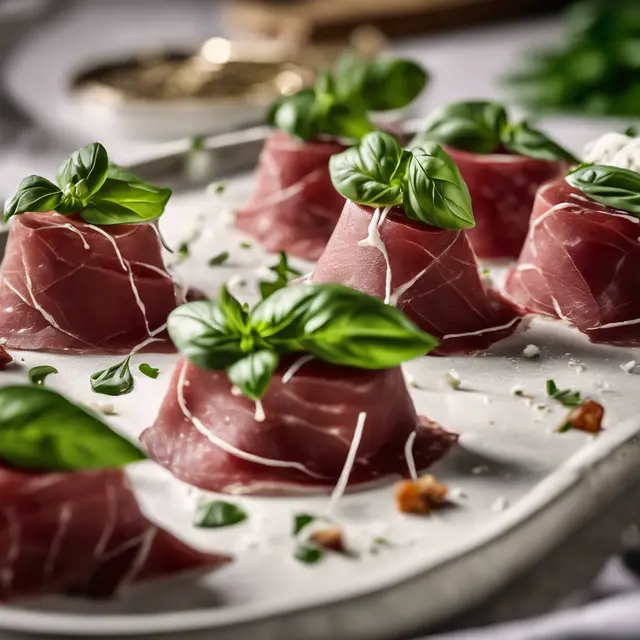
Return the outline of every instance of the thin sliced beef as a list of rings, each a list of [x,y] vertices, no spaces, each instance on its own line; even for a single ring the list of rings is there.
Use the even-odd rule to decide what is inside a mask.
[[[284,251],[300,258],[314,260],[321,254],[337,222],[345,200],[334,188],[330,179],[328,163],[331,156],[344,150],[345,146],[337,142],[323,141],[301,142],[276,129],[267,140],[260,156],[255,189],[249,201],[239,211],[236,220],[236,226],[257,239],[269,252]]]
[[[167,316],[185,297],[164,267],[157,228],[151,223],[96,226],[75,218],[54,213],[27,213],[13,218],[0,276],[0,337],[4,345],[11,349],[43,350],[55,352],[86,353],[127,353],[144,343],[143,351],[167,351],[172,349],[165,328]]]
[[[447,151],[455,162],[469,188],[472,200],[476,226],[467,232],[472,246],[477,256],[483,259],[517,259],[526,236],[535,195],[541,185],[566,173],[566,164],[561,161],[545,161],[517,155],[501,154],[477,154],[446,147]]]
[[[442,456],[457,438],[417,415],[407,390],[400,368],[377,371],[365,371],[328,364],[308,357],[304,360],[287,360],[277,370],[262,401],[265,417],[263,421],[256,420],[254,403],[243,396],[234,395],[225,371],[204,371],[183,358],[179,363],[154,425],[142,434],[142,442],[152,458],[172,471],[178,478],[204,489],[236,494],[262,494],[267,495],[332,490],[345,464],[360,412],[367,414],[349,482],[351,486],[409,473],[405,445],[411,433],[416,433],[413,449],[416,468],[424,468]],[[293,362],[302,365],[288,382],[286,374]]]
[[[12,356],[0,345],[0,370],[6,368],[13,360]]]
[[[0,599],[6,601],[47,593],[73,593],[77,595],[104,597],[115,594],[132,583],[181,574],[191,571],[214,569],[230,560],[224,556],[196,551],[147,520],[141,511],[124,472],[120,470],[96,470],[68,473],[27,473],[0,468]]]
[[[431,354],[440,355],[481,351],[514,333],[521,319],[518,310],[485,284],[465,231],[448,231],[409,220],[400,209],[389,211],[385,221],[379,227],[379,233],[388,253],[391,270],[391,303],[398,307],[422,329],[440,339],[441,343]],[[337,227],[311,278],[312,283],[334,282],[341,283],[384,300],[387,268],[382,252],[376,247],[359,243],[367,237],[373,213],[371,208],[347,202]]]
[[[640,220],[636,217],[592,201],[561,179],[541,188],[537,195],[528,236],[518,262],[507,278],[506,291],[513,301],[530,312],[566,320],[587,335],[591,341],[623,346],[640,346]]]

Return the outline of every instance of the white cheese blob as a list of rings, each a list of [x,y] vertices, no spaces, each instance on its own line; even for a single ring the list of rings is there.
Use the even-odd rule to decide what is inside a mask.
[[[619,133],[608,133],[595,140],[587,144],[584,151],[584,162],[613,166],[640,172],[640,137],[632,137]]]

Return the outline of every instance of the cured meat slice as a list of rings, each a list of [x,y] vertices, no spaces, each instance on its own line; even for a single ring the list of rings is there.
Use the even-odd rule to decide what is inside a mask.
[[[12,356],[2,347],[0,345],[0,370],[3,369],[10,364],[13,360]]]
[[[237,214],[236,226],[257,239],[269,252],[285,251],[292,255],[305,259],[314,260],[321,254],[337,222],[345,199],[335,191],[330,178],[328,164],[330,156],[345,150],[345,146],[335,141],[300,141],[279,130],[275,130],[266,142],[259,159],[256,186],[250,199]]]
[[[76,218],[53,213],[26,213],[13,218],[0,276],[0,337],[7,348],[77,353],[127,353],[134,349],[149,351],[170,351],[172,347],[165,330],[167,315],[184,300],[184,293],[175,283],[164,267],[157,228],[151,223],[96,226]]]
[[[532,208],[536,192],[541,185],[566,173],[567,166],[565,162],[540,160],[524,156],[509,154],[477,154],[445,146],[447,152],[455,162],[470,191],[476,226],[468,231],[468,237],[477,256],[483,259],[514,259],[518,257],[527,233]]]
[[[204,489],[236,494],[284,494],[294,492],[329,491],[336,485],[359,427],[361,411],[366,413],[349,480],[350,487],[409,473],[411,456],[404,451],[408,443],[418,469],[424,468],[442,456],[458,438],[416,414],[400,368],[368,371],[328,364],[305,355],[299,360],[287,359],[277,370],[262,401],[264,421],[257,421],[253,402],[241,395],[234,395],[225,371],[204,371],[183,358],[179,362],[155,423],[142,434],[142,442],[151,457],[171,470],[178,478]]]
[[[509,336],[516,330],[521,319],[519,311],[483,282],[475,256],[465,231],[449,231],[411,220],[398,208],[389,211],[377,230],[388,257],[388,268],[383,252],[367,240],[374,210],[348,201],[335,230],[311,278],[312,283],[334,282],[343,284],[378,298],[386,298],[387,268],[391,271],[389,299],[424,331],[438,338],[442,342],[430,354],[470,353],[487,349],[494,343]]]
[[[513,301],[530,312],[566,320],[588,336],[591,341],[623,346],[640,346],[640,218],[594,202],[561,179],[542,187],[537,195],[528,236],[518,262],[507,278],[506,291]]]
[[[147,520],[141,511],[124,472],[120,470],[93,470],[69,473],[27,473],[6,469],[0,469],[0,540],[1,564],[0,599],[5,601],[46,593],[71,593],[96,597],[113,595],[133,583],[158,578],[172,576],[195,570],[211,570],[229,561],[227,557],[194,550]]]

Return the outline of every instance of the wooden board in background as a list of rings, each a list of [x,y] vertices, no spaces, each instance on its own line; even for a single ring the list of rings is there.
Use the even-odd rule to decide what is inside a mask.
[[[236,0],[231,6],[231,17],[234,26],[267,37],[297,37],[314,41],[338,40],[346,38],[354,28],[365,24],[374,26],[390,37],[432,32],[510,18],[533,13],[553,10],[568,4],[568,0],[278,0]]]

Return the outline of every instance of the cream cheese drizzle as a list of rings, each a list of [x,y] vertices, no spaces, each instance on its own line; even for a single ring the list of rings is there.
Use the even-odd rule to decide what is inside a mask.
[[[413,447],[415,440],[417,436],[417,432],[414,430],[408,437],[406,442],[404,451],[408,469],[410,474],[411,479],[415,481],[418,480],[418,476],[416,468],[415,461],[413,455]]]
[[[374,214],[368,227],[368,233],[367,237],[359,242],[359,246],[368,246],[376,248],[382,253],[386,264],[385,294],[384,303],[389,304],[391,297],[391,287],[392,273],[387,249],[380,235],[380,229],[392,207],[388,206],[383,209],[376,208]]]
[[[314,356],[310,354],[305,354],[296,360],[282,376],[282,384],[287,384],[300,369],[307,363],[314,359]]]

